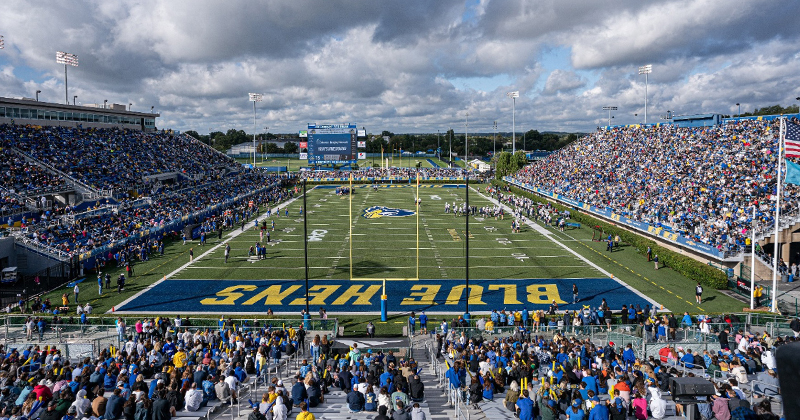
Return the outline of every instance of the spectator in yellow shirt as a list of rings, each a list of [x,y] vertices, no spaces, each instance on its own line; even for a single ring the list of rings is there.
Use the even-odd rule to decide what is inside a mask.
[[[488,333],[493,333],[494,326],[494,322],[489,318],[485,323],[484,330]]]
[[[187,356],[182,348],[177,351],[173,357],[173,364],[176,370],[182,373],[186,366],[186,362]]]

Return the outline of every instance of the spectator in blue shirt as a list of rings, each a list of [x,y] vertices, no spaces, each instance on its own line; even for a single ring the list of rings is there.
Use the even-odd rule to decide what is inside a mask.
[[[412,311],[410,316],[408,320],[409,326],[409,334],[412,338],[413,337],[415,332],[415,323],[416,325],[415,313]]]
[[[427,335],[427,326],[428,318],[424,311],[422,311],[420,316],[419,317],[420,329],[422,333]]]
[[[527,389],[523,389],[521,397],[517,400],[516,404],[516,408],[519,412],[518,418],[521,420],[533,420],[533,401],[529,398],[529,394]]]

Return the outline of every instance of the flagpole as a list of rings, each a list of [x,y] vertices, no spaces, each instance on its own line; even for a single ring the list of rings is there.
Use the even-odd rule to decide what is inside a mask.
[[[779,241],[780,213],[782,180],[781,175],[782,158],[785,136],[785,119],[781,118],[779,139],[778,156],[778,163],[777,190],[776,208],[775,215],[775,236],[773,246],[773,250],[774,254],[773,259],[772,288],[772,297],[771,312],[777,312],[777,277],[778,263]]]
[[[755,308],[754,302],[755,272],[755,257],[756,259],[755,250],[755,234],[756,212],[756,207],[754,203],[753,208],[753,213],[751,221],[751,270],[750,275],[751,279],[750,286],[751,290],[750,303],[750,308],[751,310]]]

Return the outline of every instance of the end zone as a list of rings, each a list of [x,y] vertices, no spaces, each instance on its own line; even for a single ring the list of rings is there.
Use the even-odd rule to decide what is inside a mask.
[[[166,279],[154,285],[118,307],[116,313],[135,314],[265,314],[270,308],[275,314],[298,315],[305,307],[305,283],[301,280],[190,280]],[[611,308],[617,309],[624,305],[658,305],[657,302],[644,298],[610,278],[588,279],[525,279],[503,280],[470,280],[470,312],[477,314],[488,313],[494,310],[547,310],[554,300],[561,310],[580,310],[586,306],[599,307],[604,297]],[[387,280],[385,293],[388,297],[388,312],[396,314],[423,310],[429,313],[463,313],[465,309],[466,287],[464,280],[421,279],[415,282]],[[325,307],[329,314],[379,314],[383,285],[372,280],[325,280],[309,281],[309,306],[314,308]],[[572,304],[572,287],[574,283],[579,288],[579,302]]]

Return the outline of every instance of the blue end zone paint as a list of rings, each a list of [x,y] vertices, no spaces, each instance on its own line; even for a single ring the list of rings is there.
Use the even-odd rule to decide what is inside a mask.
[[[172,279],[159,282],[119,308],[116,312],[139,313],[223,313],[227,314],[262,313],[271,308],[275,313],[298,314],[305,308],[305,295],[304,280],[183,280]],[[645,305],[652,303],[610,278],[590,279],[551,279],[471,280],[472,296],[470,311],[476,313],[487,313],[494,309],[511,309],[546,310],[554,299],[559,301],[559,309],[575,310],[587,305],[598,307],[604,297],[612,309],[618,310],[624,304]],[[386,281],[389,313],[399,313],[424,310],[431,313],[459,313],[464,311],[464,280],[419,280],[415,281]],[[309,303],[312,308],[325,307],[329,313],[353,313],[376,314],[380,313],[381,281],[363,280],[310,280]],[[578,285],[580,303],[572,304],[572,284]]]

